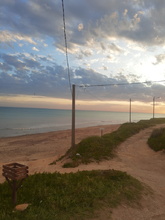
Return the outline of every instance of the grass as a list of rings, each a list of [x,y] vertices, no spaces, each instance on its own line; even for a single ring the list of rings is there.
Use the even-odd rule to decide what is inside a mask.
[[[152,149],[157,152],[158,151],[165,150],[165,128],[159,128],[161,129],[157,129],[153,130],[153,131],[149,139],[148,140],[148,144],[151,148]]]
[[[71,161],[66,163],[62,166],[64,167],[75,167],[82,163],[86,163],[85,164],[89,163],[93,161],[97,161],[98,162],[105,159],[109,159],[113,157],[114,157],[116,147],[128,138],[137,133],[143,129],[153,126],[157,124],[165,123],[165,118],[157,118],[159,119],[142,120],[136,123],[126,123],[121,125],[118,130],[108,134],[106,134],[101,137],[97,136],[93,136],[83,139],[80,143],[75,146],[75,148],[71,147],[68,151],[65,156],[69,157]]]
[[[124,172],[112,170],[107,170],[105,171],[84,171],[75,173],[63,174],[57,173],[51,174],[45,173],[32,175],[27,178],[18,192],[18,196],[19,204],[24,203],[29,203],[30,205],[26,210],[21,212],[13,210],[11,202],[11,192],[7,182],[0,184],[0,219],[3,220],[59,220],[80,220],[92,218],[96,213],[97,211],[107,207],[112,208],[116,207],[121,204],[126,203],[130,205],[135,204],[140,204],[140,200],[145,189],[143,185],[137,180]],[[161,123],[165,123],[165,119],[153,119],[149,120],[143,120],[136,123],[126,123],[120,126],[118,130],[109,134],[106,134],[101,137],[95,136],[89,137],[81,141],[74,149],[71,147],[67,153],[72,161],[64,166],[71,167],[77,166],[81,163],[88,163],[94,160],[98,162],[103,159],[108,159],[114,156],[116,147],[121,143],[131,136],[137,133],[141,130]],[[165,129],[160,129],[153,132],[150,139],[154,146],[157,146],[156,151],[162,149],[163,143],[165,143]],[[161,146],[155,145],[159,142]]]
[[[27,178],[18,192],[18,196],[19,204],[24,203],[28,203],[31,205],[24,211],[13,211],[11,203],[11,194],[9,186],[6,182],[0,185],[0,219],[4,220],[66,220],[86,219],[95,215],[95,212],[104,207],[112,208],[117,206],[122,203],[133,204],[140,202],[141,196],[144,191],[144,186],[137,180],[125,173],[120,171],[110,170],[104,171],[84,171],[75,173],[65,174],[56,173],[52,174],[45,173],[32,175]]]

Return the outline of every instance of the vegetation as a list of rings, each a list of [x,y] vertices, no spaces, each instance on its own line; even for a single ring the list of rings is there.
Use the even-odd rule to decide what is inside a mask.
[[[0,219],[3,220],[53,220],[86,219],[91,217],[96,213],[95,211],[107,206],[111,208],[115,207],[124,202],[129,205],[138,203],[144,190],[144,186],[137,180],[123,172],[112,170],[108,170],[104,171],[84,171],[75,173],[65,174],[56,173],[52,174],[42,173],[44,174],[37,174],[30,176],[26,179],[18,193],[19,204],[24,203],[29,203],[30,205],[27,209],[21,212],[19,211],[13,211],[11,203],[11,192],[7,182],[0,184]]]
[[[153,131],[149,139],[148,140],[148,145],[155,151],[160,151],[165,149],[165,128],[159,128],[161,129],[157,129],[153,130]]]
[[[0,184],[0,219],[3,220],[59,220],[74,220],[79,219],[81,220],[93,217],[100,208],[100,211],[103,207],[114,208],[122,203],[126,203],[130,205],[136,204],[140,204],[140,200],[145,188],[139,181],[125,173],[120,171],[110,170],[104,171],[84,171],[75,173],[63,174],[57,173],[51,174],[45,173],[32,175],[27,178],[18,192],[18,199],[19,203],[26,203],[30,204],[28,208],[22,212],[18,211],[13,211],[11,200],[11,191],[7,182]],[[109,134],[106,134],[101,137],[95,136],[89,137],[83,140],[73,148],[69,149],[67,153],[72,161],[64,166],[77,166],[81,163],[88,163],[93,160],[98,161],[110,158],[114,156],[116,147],[122,142],[131,136],[137,133],[141,130],[160,123],[165,123],[165,119],[152,119],[150,120],[143,120],[136,123],[126,123],[120,126],[118,130]],[[165,148],[165,127],[164,129],[154,130],[148,142],[151,147],[156,151],[161,150]]]
[[[98,162],[104,159],[108,159],[113,157],[115,154],[115,150],[117,146],[131,136],[137,133],[141,130],[157,124],[164,123],[165,123],[165,119],[163,118],[157,118],[159,119],[142,120],[136,123],[126,123],[121,125],[118,130],[108,134],[106,134],[101,137],[97,136],[93,136],[86,138],[76,145],[75,148],[71,147],[68,151],[65,156],[69,157],[70,158],[70,162],[65,163],[63,167],[75,167],[79,165],[81,163],[89,163],[93,161],[97,161]]]

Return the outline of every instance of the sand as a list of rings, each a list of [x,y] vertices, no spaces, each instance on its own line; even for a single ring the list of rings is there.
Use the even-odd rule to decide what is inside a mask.
[[[60,131],[29,135],[19,136],[14,137],[0,138],[0,169],[4,163],[5,164],[16,162],[24,164],[29,166],[29,170],[30,174],[37,172],[53,172],[57,170],[57,167],[48,165],[53,161],[56,160],[67,152],[67,151],[71,146],[71,130],[66,130],[64,131]],[[103,126],[97,126],[93,127],[83,128],[76,129],[75,139],[77,144],[86,137],[94,135],[101,135],[101,129],[103,129],[103,134],[112,132],[117,129],[121,125],[107,125]],[[5,181],[0,172],[0,182]],[[58,167],[59,170],[62,167]]]
[[[147,144],[147,141],[153,129],[161,127],[165,127],[165,125],[157,125],[157,126],[146,129],[128,139],[117,148],[117,157],[112,160],[107,161],[103,161],[99,163],[93,163],[86,165],[83,164],[76,168],[62,168],[62,164],[66,161],[65,160],[57,162],[55,165],[48,165],[53,161],[64,155],[71,145],[71,131],[65,131],[51,132],[42,134],[28,135],[18,137],[4,138],[0,138],[0,167],[2,170],[2,165],[7,163],[16,162],[28,165],[30,174],[38,172],[55,172],[55,171],[63,173],[68,172],[75,172],[83,170],[87,170],[100,169],[100,170],[113,169],[124,171],[131,175],[150,187],[150,188],[153,193],[148,195],[144,195],[141,203],[141,207],[131,207],[126,205],[122,205],[115,209],[111,210],[106,208],[98,213],[99,217],[95,219],[107,220],[111,218],[113,220],[119,220],[123,219],[130,220],[165,220],[165,155],[164,151],[156,153],[149,148]],[[76,143],[88,136],[95,135],[101,135],[101,128],[104,128],[103,133],[109,133],[117,129],[121,125],[108,125],[104,126],[99,126],[87,128],[76,129]],[[0,176],[0,182],[5,181],[1,171]]]

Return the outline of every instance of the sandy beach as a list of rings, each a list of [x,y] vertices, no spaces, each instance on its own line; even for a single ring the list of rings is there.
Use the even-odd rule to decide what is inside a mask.
[[[0,168],[2,169],[3,164],[14,162],[18,162],[29,166],[30,175],[37,172],[59,172],[63,173],[68,172],[75,172],[83,170],[92,170],[97,169],[101,170],[114,169],[126,172],[139,180],[148,186],[153,193],[150,195],[144,195],[141,202],[141,207],[131,207],[124,204],[113,210],[114,211],[106,209],[99,212],[99,216],[96,220],[106,220],[110,219],[110,212],[112,211],[111,219],[114,220],[119,220],[123,219],[130,220],[165,220],[165,211],[164,207],[165,203],[165,155],[164,151],[156,153],[149,148],[147,144],[147,141],[152,131],[156,128],[165,127],[165,125],[159,125],[143,130],[125,141],[117,149],[117,157],[111,160],[103,161],[99,163],[91,163],[87,165],[83,164],[76,168],[62,168],[62,164],[66,161],[60,161],[53,165],[48,165],[57,159],[61,156],[64,155],[71,145],[71,130],[64,131],[52,132],[41,134],[29,135],[7,138],[0,138]],[[86,128],[76,129],[76,143],[77,143],[87,136],[96,135],[100,135],[101,133],[100,129],[104,128],[103,133],[109,133],[117,129],[121,125],[109,125],[105,126],[99,126]],[[4,177],[0,174],[0,182],[4,182]]]
[[[4,138],[0,138],[0,167],[1,169],[3,164],[15,162],[21,163],[29,166],[29,170],[30,174],[38,172],[54,172],[57,170],[53,166],[49,166],[50,163],[65,154],[67,150],[71,147],[71,130],[67,130],[63,131],[59,131],[44,133],[28,135]],[[103,134],[109,133],[116,130],[121,125],[105,125],[103,126],[99,126],[83,128],[76,129],[75,140],[77,144],[86,137],[94,135],[101,135],[101,129],[103,129]],[[4,177],[0,173],[0,182],[4,182]]]

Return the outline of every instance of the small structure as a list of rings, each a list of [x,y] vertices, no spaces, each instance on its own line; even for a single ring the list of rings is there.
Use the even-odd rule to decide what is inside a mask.
[[[12,200],[14,205],[16,205],[17,199],[17,191],[21,186],[24,179],[28,177],[28,166],[23,165],[18,163],[11,163],[9,164],[3,165],[3,176],[5,177],[9,184],[12,190]]]
[[[101,138],[103,136],[104,128],[100,128],[101,134]]]

